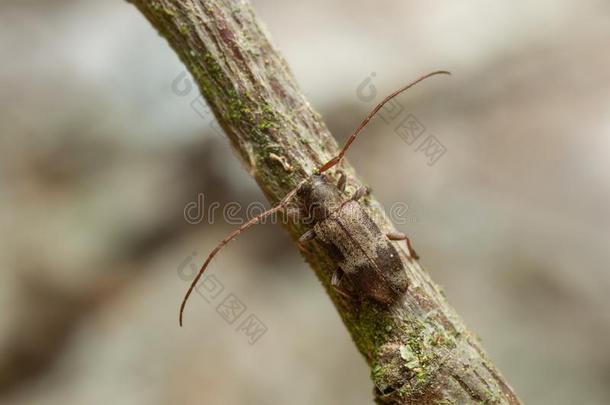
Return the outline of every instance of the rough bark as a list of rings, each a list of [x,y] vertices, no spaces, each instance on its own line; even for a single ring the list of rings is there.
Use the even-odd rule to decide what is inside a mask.
[[[274,47],[248,1],[211,0],[131,0],[168,42],[192,74],[209,105],[250,173],[256,180],[272,204],[276,203],[301,181],[338,152],[337,144],[320,117],[305,99],[285,61]],[[401,255],[408,273],[409,289],[402,302],[392,308],[383,308],[374,304],[354,305],[339,296],[330,286],[330,277],[335,269],[334,262],[313,248],[306,258],[328,292],[358,348],[370,366],[376,401],[381,404],[520,404],[519,400],[484,352],[476,337],[466,328],[454,309],[449,306],[442,291],[416,261],[411,260],[403,248]],[[370,196],[364,206],[384,231],[396,231],[374,197]],[[350,188],[356,188],[360,182],[349,163],[344,161],[341,168],[351,177]],[[296,224],[286,224],[294,241],[306,229]]]

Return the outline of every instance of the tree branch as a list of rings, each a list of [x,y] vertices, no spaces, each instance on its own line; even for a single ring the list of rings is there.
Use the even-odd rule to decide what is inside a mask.
[[[284,59],[273,46],[248,1],[210,0],[131,0],[173,48],[194,77],[201,91],[249,172],[256,180],[272,204],[277,203],[302,180],[338,153],[337,144],[318,114],[311,107],[300,90]],[[356,306],[339,297],[330,284],[330,277],[337,266],[321,251],[313,248],[306,258],[328,292],[359,350],[371,367],[376,401],[380,404],[519,404],[517,397],[484,353],[479,343],[447,302],[441,291],[416,261],[411,260],[405,250],[401,250],[401,259],[407,271],[409,288],[401,303],[389,309],[372,304]],[[387,232],[396,231],[374,197],[370,196],[364,207],[381,229]],[[341,168],[351,178],[350,187],[357,187],[360,183],[349,163],[344,161]],[[300,224],[286,224],[294,241],[306,230]]]

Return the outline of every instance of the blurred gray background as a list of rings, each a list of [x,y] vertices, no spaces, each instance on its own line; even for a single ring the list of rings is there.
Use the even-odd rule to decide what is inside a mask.
[[[171,85],[184,69],[171,49],[134,7],[124,2],[3,0],[0,4],[0,267],[0,402],[10,404],[370,404],[372,388],[367,369],[324,291],[278,225],[262,225],[250,230],[223,252],[209,270],[225,288],[215,303],[194,295],[187,310],[186,328],[177,327],[177,308],[188,283],[179,277],[178,267],[190,258],[196,265],[232,227],[221,219],[190,225],[183,217],[184,206],[203,193],[206,204],[267,202],[221,135],[211,130],[211,117],[202,117],[190,106],[199,95],[195,89],[177,95]],[[400,97],[398,103],[444,145],[446,152],[434,165],[394,132],[395,123],[376,118],[350,152],[350,159],[384,204],[407,203],[410,220],[398,227],[411,235],[426,267],[471,328],[481,336],[484,346],[521,398],[528,404],[610,404],[610,237],[610,2],[559,0],[497,2],[395,1],[257,1],[253,2],[309,98],[341,141],[383,95],[424,73],[439,68],[452,70],[453,77],[432,79]],[[230,326],[215,308],[230,292],[248,307],[240,319]],[[253,346],[237,326],[249,314],[255,314],[268,329]],[[357,95],[357,87],[374,72],[377,99],[367,102]]]

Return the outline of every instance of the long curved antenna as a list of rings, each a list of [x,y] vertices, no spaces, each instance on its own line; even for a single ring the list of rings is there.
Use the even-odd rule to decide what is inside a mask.
[[[349,137],[339,154],[331,159],[319,169],[320,174],[340,163],[350,146],[357,136],[379,110],[388,102],[393,98],[420,82],[432,76],[442,74],[452,75],[449,71],[439,70],[427,74],[399,89],[389,95],[380,102],[364,119],[356,130]]]
[[[181,327],[183,323],[183,315],[187,300],[213,258],[219,251],[243,231],[253,225],[259,222],[263,219],[272,214],[287,206],[290,200],[298,190],[299,186],[297,186],[291,191],[274,207],[260,214],[241,226],[235,230],[219,243],[209,255],[203,264],[194,280],[192,282],[181,303],[179,315],[179,323]]]

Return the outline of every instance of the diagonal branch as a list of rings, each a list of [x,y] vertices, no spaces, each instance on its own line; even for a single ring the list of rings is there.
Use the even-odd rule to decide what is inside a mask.
[[[337,144],[318,114],[311,107],[300,90],[284,59],[273,46],[248,0],[131,0],[173,48],[196,80],[201,91],[249,172],[256,180],[272,204],[276,204],[300,182],[338,153]],[[314,248],[306,258],[328,292],[359,350],[371,367],[376,401],[381,404],[521,404],[514,393],[484,353],[479,343],[448,303],[439,288],[417,262],[410,260],[405,249],[400,254],[407,272],[409,288],[401,303],[393,308],[381,308],[376,305],[355,306],[339,296],[330,286],[330,278],[335,268],[332,260]],[[396,232],[375,198],[371,195],[364,207],[384,232]],[[360,182],[348,162],[342,161],[342,169],[351,178],[350,187],[358,187]],[[295,241],[304,231],[304,227],[290,222],[286,227]]]

